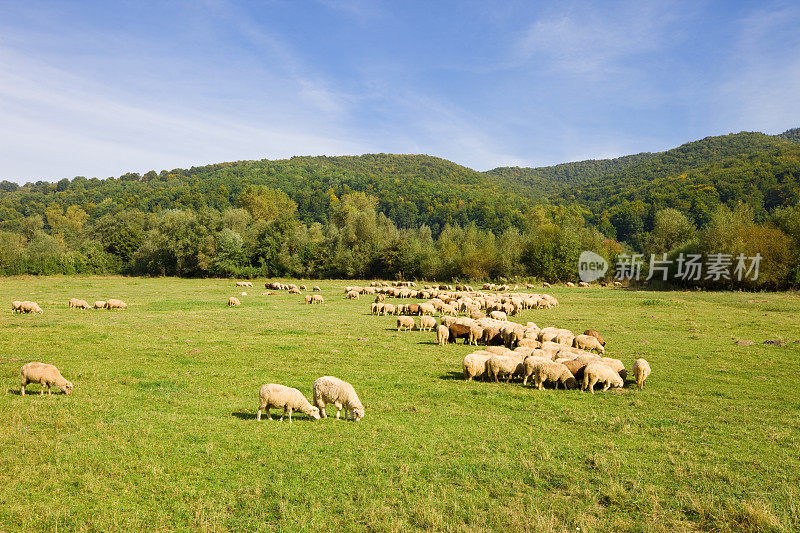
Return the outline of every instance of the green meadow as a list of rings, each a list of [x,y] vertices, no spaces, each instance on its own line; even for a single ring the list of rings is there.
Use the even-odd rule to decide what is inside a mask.
[[[321,286],[327,303],[308,307],[298,295],[266,295],[262,280],[252,288],[235,288],[232,280],[104,277],[0,277],[3,310],[0,320],[0,531],[399,531],[422,530],[469,531],[779,531],[800,529],[800,343],[800,298],[796,293],[661,292],[555,287],[547,290],[561,302],[554,310],[526,310],[512,320],[603,332],[609,355],[623,360],[628,368],[641,356],[649,361],[653,371],[643,392],[631,387],[595,394],[461,380],[461,360],[472,348],[460,344],[437,347],[434,333],[396,332],[393,317],[370,316],[368,295],[356,301],[343,299],[344,281],[303,281]],[[331,374],[353,383],[367,411],[362,421],[312,420],[298,413],[293,423],[255,419],[260,384],[274,382],[298,388],[310,398],[314,379]],[[29,385],[26,397],[19,394],[19,368],[29,360],[55,364],[74,385],[73,395],[38,396],[39,385]],[[129,303],[127,311],[69,310],[70,296],[92,301],[116,297]],[[34,300],[44,309],[44,315],[11,315],[10,300]],[[228,308],[226,299],[243,291],[241,308]],[[767,339],[782,339],[786,346],[764,345]]]

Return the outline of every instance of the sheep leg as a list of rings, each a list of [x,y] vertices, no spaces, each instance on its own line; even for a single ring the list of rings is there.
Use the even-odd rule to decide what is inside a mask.
[[[336,418],[337,420],[340,419],[340,413],[342,408],[342,404],[338,403],[336,403],[334,404],[337,409],[337,413]]]
[[[594,387],[597,382],[597,379],[595,378],[591,380],[590,379],[589,388],[590,392],[593,394]]]
[[[611,383],[610,382],[606,382],[602,390],[605,391],[607,391],[610,387]]]
[[[21,388],[21,396],[23,396],[25,395],[26,383],[22,383]]]
[[[262,411],[261,407],[260,409],[259,407],[257,417],[257,421],[261,421]]]

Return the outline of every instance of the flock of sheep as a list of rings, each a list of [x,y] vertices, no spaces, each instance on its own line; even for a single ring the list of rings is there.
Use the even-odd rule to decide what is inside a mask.
[[[352,384],[332,376],[323,376],[313,383],[313,406],[298,389],[272,383],[263,385],[259,390],[259,402],[257,420],[261,420],[262,414],[266,409],[267,419],[272,420],[270,409],[283,409],[281,422],[287,414],[291,424],[293,411],[299,411],[316,420],[327,417],[326,406],[333,405],[337,410],[336,419],[340,418],[342,408],[345,412],[345,419],[359,421],[364,417],[365,410]],[[24,396],[28,384],[37,383],[41,386],[40,395],[44,394],[45,388],[50,395],[52,387],[56,387],[68,395],[73,391],[73,384],[64,378],[56,366],[39,362],[29,362],[20,368],[21,395]],[[127,304],[121,300],[111,299],[104,301],[96,301],[93,307],[82,299],[73,298],[69,300],[69,309],[127,309]],[[12,313],[43,313],[41,307],[33,301],[12,301]],[[297,294],[306,289],[305,285],[283,284],[276,283],[265,283],[265,287]],[[306,304],[324,303],[324,298],[319,294],[306,296]],[[252,281],[238,281],[236,287],[253,287]],[[229,297],[229,305],[238,306],[241,302],[235,297]],[[319,286],[314,286],[313,291],[320,291]]]
[[[463,338],[465,344],[475,345],[482,344],[487,348],[467,354],[462,362],[464,380],[480,379],[498,382],[501,377],[507,382],[514,378],[520,379],[524,386],[530,378],[535,388],[542,389],[549,383],[569,389],[580,387],[593,393],[595,385],[602,385],[604,391],[612,387],[623,387],[628,373],[621,360],[605,357],[605,341],[598,331],[590,329],[577,336],[569,330],[552,326],[541,329],[534,323],[518,324],[507,319],[524,309],[552,308],[558,305],[557,299],[548,294],[509,292],[498,294],[482,292],[488,290],[509,290],[508,285],[485,284],[479,292],[468,286],[426,286],[422,289],[390,287],[387,283],[368,287],[345,287],[345,298],[358,299],[361,294],[375,294],[370,310],[372,315],[396,315],[397,331],[436,331],[436,341],[440,346]],[[637,358],[632,369],[637,385],[641,389],[650,373],[649,362]],[[386,303],[387,297],[427,299],[422,303],[398,304]],[[433,317],[440,314],[439,322]],[[419,315],[419,324],[414,320]]]
[[[71,298],[68,303],[70,309],[74,308],[77,309],[127,309],[127,303],[118,299],[110,299],[103,301],[96,301],[91,305],[83,299]],[[36,302],[26,301],[20,301],[14,300],[11,305],[12,313],[26,313],[43,314],[43,310]]]
[[[464,380],[480,379],[488,381],[519,379],[524,387],[530,379],[534,388],[542,390],[547,383],[567,389],[581,388],[593,392],[596,385],[601,385],[603,391],[624,385],[628,373],[621,360],[605,356],[605,341],[600,333],[592,328],[577,336],[569,330],[551,326],[540,329],[533,321],[522,324],[507,319],[526,309],[543,309],[558,306],[558,300],[549,294],[516,292],[517,286],[486,284],[478,292],[468,285],[426,285],[419,290],[414,282],[373,282],[369,287],[351,286],[344,289],[345,299],[359,299],[362,294],[375,295],[369,311],[374,315],[395,315],[397,330],[436,331],[436,343],[442,345],[463,339],[464,344],[486,347],[466,355],[461,363]],[[272,420],[269,409],[283,409],[281,420],[288,414],[290,424],[293,412],[298,411],[315,420],[326,417],[326,405],[336,406],[338,419],[343,408],[346,419],[359,420],[364,417],[364,408],[351,384],[336,377],[323,376],[312,384],[313,404],[297,389],[274,383],[265,384],[259,390],[258,421],[266,409],[267,419]],[[74,387],[55,366],[38,362],[24,364],[20,371],[22,396],[30,383],[41,384],[40,395],[55,386],[67,395]],[[117,299],[97,301],[92,306],[82,299],[71,298],[68,307],[78,309],[127,309],[127,303]],[[637,358],[632,369],[638,388],[642,389],[651,369],[646,360]],[[44,313],[39,305],[29,301],[13,301],[11,313]],[[302,295],[307,286],[268,282],[264,288]],[[305,304],[325,303],[322,294],[305,295]],[[386,297],[425,300],[411,303],[387,303]],[[240,306],[238,298],[230,296],[228,306]],[[253,287],[251,282],[236,282],[236,287]],[[311,291],[320,292],[320,287],[314,286]]]

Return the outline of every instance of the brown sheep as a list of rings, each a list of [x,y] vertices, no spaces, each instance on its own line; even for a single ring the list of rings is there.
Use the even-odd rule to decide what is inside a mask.
[[[596,338],[602,346],[605,346],[605,341],[601,334],[596,330],[592,329],[588,329],[582,334],[592,336]]]

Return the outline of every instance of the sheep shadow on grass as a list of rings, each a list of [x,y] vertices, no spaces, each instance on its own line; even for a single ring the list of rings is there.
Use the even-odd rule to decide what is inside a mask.
[[[233,416],[242,420],[248,420],[257,421],[257,414],[253,412],[239,411],[231,413]],[[302,413],[297,412],[293,412],[292,418],[292,422],[299,421],[314,421],[313,419]],[[272,411],[273,420],[278,421],[280,418],[283,411],[276,409]],[[261,422],[269,422],[266,412],[263,412]],[[283,421],[288,422],[288,414]]]
[[[25,396],[40,396],[40,391],[37,387],[37,389],[26,389]],[[8,389],[7,392],[21,397],[21,392],[20,388],[15,388],[13,389]],[[54,388],[51,394],[54,395],[66,395],[60,389]],[[46,388],[44,394],[44,397],[48,395]]]
[[[463,381],[464,380],[464,376],[463,372],[453,371],[451,371],[446,374],[442,375],[439,376],[439,379],[444,380],[459,380]]]

